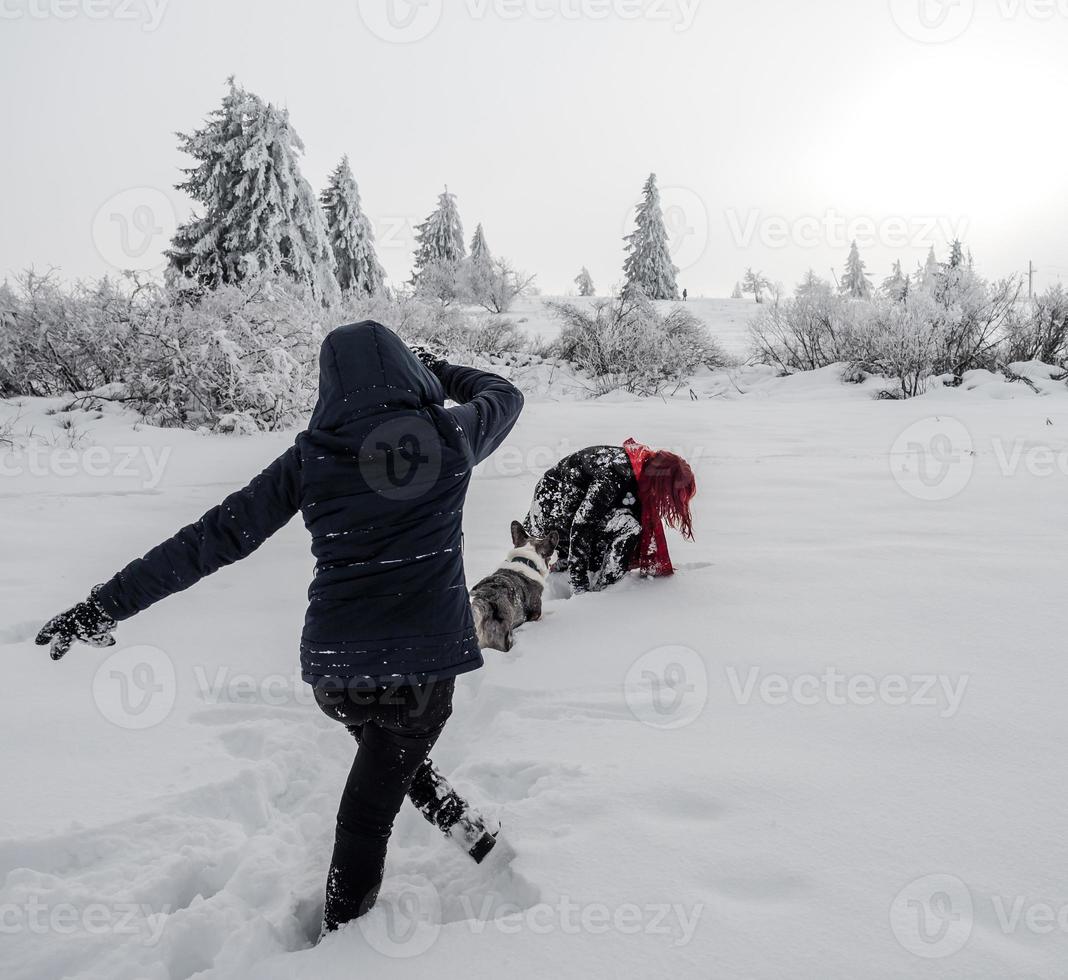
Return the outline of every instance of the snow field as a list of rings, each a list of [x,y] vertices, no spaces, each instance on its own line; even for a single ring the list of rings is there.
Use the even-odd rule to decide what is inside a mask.
[[[548,601],[544,621],[522,628],[516,649],[458,683],[455,712],[433,756],[459,789],[501,822],[516,857],[478,868],[407,807],[397,822],[381,904],[368,918],[314,947],[334,814],[354,747],[346,733],[319,713],[296,680],[296,646],[311,567],[305,531],[296,520],[251,558],[121,625],[115,652],[76,648],[58,665],[31,642],[39,623],[251,476],[289,444],[291,435],[226,438],[138,427],[120,413],[79,414],[75,472],[57,464],[66,438],[42,402],[27,402],[17,429],[57,440],[36,466],[9,449],[0,488],[0,641],[7,666],[0,827],[0,971],[8,978],[293,978],[535,975],[646,977],[844,978],[1062,976],[1065,952],[1062,813],[1068,801],[1057,775],[1066,689],[1054,601],[1065,548],[1063,459],[1068,459],[1068,396],[1040,366],[1025,366],[1040,392],[985,375],[903,404],[872,400],[873,385],[840,386],[831,370],[783,380],[760,368],[702,377],[673,401],[530,402],[501,459],[476,474],[466,517],[466,559],[471,582],[490,570],[508,550],[508,522],[524,513],[540,468],[559,449],[633,437],[687,453],[699,477],[696,542],[670,541],[679,575],[663,582],[628,581],[606,594]],[[161,477],[135,452],[134,475],[114,472],[126,448],[169,453]],[[87,448],[105,448],[112,464],[85,471]],[[930,433],[957,433],[948,457]]]

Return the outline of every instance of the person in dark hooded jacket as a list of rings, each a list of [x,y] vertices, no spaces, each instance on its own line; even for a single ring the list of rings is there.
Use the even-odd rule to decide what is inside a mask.
[[[393,822],[412,781],[449,717],[455,676],[482,666],[464,574],[462,516],[472,469],[496,450],[513,426],[524,404],[520,391],[500,377],[409,350],[394,332],[373,321],[335,328],[322,343],[318,401],[308,426],[291,447],[247,486],[93,590],[88,599],[50,621],[37,637],[58,661],[76,639],[97,646],[113,645],[115,624],[251,553],[300,511],[311,536],[316,565],[300,646],[302,673],[325,713],[349,726],[360,742],[340,807],[324,915],[324,931],[367,912],[377,896]],[[458,405],[445,409],[446,396]]]

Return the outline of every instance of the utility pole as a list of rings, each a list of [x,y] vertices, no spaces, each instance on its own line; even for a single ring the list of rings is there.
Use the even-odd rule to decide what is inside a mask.
[[[1033,260],[1029,260],[1028,281],[1028,297],[1029,301],[1033,300],[1034,269]]]

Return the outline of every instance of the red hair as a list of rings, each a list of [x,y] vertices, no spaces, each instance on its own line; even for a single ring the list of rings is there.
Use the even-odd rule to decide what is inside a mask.
[[[643,507],[649,507],[655,511],[655,518],[680,532],[689,539],[693,540],[693,529],[690,503],[697,490],[694,474],[686,460],[674,453],[666,451],[657,451],[646,460],[642,468],[639,480],[639,494]]]

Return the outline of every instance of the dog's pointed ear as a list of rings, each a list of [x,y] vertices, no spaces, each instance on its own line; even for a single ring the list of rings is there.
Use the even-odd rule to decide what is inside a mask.
[[[512,539],[515,547],[519,548],[525,546],[529,540],[529,536],[522,524],[518,521],[512,521],[511,528]]]
[[[552,531],[549,537],[549,544],[551,548],[550,554],[556,551],[559,545],[560,539],[560,535],[558,531]]]

